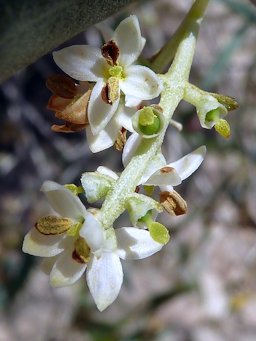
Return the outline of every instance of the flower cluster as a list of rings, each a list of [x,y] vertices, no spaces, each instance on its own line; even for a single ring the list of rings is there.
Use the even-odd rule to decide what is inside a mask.
[[[222,135],[226,137],[230,134],[229,124],[222,118],[238,104],[231,98],[217,94],[207,93],[188,83],[188,75],[191,65],[191,58],[183,58],[194,53],[194,34],[187,34],[186,43],[182,44],[185,35],[181,37],[180,44],[173,63],[166,75],[157,75],[148,67],[137,64],[139,56],[145,44],[145,38],[142,37],[137,17],[131,16],[121,22],[112,35],[101,48],[80,45],[68,47],[53,53],[54,61],[67,75],[50,76],[46,84],[52,94],[47,107],[54,112],[57,118],[64,120],[63,126],[55,125],[51,128],[57,132],[74,132],[86,129],[87,141],[92,152],[98,152],[114,145],[119,150],[123,150],[122,157],[124,171],[119,174],[103,166],[98,167],[96,171],[82,173],[80,187],[70,183],[64,186],[51,181],[45,181],[42,189],[55,213],[38,219],[35,225],[25,236],[23,247],[24,252],[44,258],[42,268],[50,275],[50,282],[53,287],[72,285],[86,272],[87,285],[100,312],[108,307],[118,296],[123,280],[123,273],[120,259],[141,259],[148,257],[161,250],[163,246],[169,242],[169,231],[164,225],[156,221],[158,213],[164,210],[175,217],[187,212],[187,202],[173,189],[196,171],[203,161],[206,151],[204,145],[174,162],[168,163],[161,151],[164,135],[170,123],[180,129],[180,124],[172,120],[172,115],[179,102],[183,99],[195,106],[201,125],[208,129],[214,127]],[[194,32],[193,20],[200,23],[205,6],[196,12],[199,18],[193,14],[191,20],[185,20],[183,24],[192,26],[182,28],[180,32]],[[128,227],[115,227],[115,221],[124,211],[128,212],[131,222]],[[84,195],[89,205],[98,201],[101,209],[86,208],[79,197]],[[144,103],[161,95],[159,104]],[[152,65],[165,50],[156,55]],[[126,135],[128,130],[131,134],[126,142]]]

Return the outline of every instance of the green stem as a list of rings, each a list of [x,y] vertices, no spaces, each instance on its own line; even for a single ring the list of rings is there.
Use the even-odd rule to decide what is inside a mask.
[[[125,203],[129,195],[133,193],[148,165],[153,158],[160,150],[169,123],[176,108],[183,97],[185,85],[188,79],[194,54],[197,34],[199,29],[200,22],[206,8],[207,0],[197,0],[192,7],[197,8],[196,14],[192,10],[193,19],[188,21],[189,23],[190,31],[187,30],[187,35],[179,44],[174,60],[168,72],[164,75],[160,76],[164,83],[164,89],[161,95],[160,105],[163,109],[164,122],[162,131],[156,138],[148,139],[142,139],[141,142],[132,159],[124,170],[114,186],[107,195],[101,209],[101,220],[105,229],[111,228],[114,222],[125,210]],[[193,20],[195,21],[192,26]]]
[[[180,43],[190,32],[194,31],[199,27],[201,18],[202,18],[202,14],[206,10],[209,0],[198,0],[200,1],[195,1],[190,10],[187,14],[183,21],[170,40],[156,55],[152,57],[151,61],[150,66],[154,71],[158,73],[163,72],[167,65],[171,62]]]

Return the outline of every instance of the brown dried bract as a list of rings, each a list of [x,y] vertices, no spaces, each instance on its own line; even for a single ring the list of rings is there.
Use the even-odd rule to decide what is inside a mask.
[[[104,57],[109,65],[113,66],[117,64],[117,60],[119,55],[119,49],[116,43],[112,40],[110,40],[110,41],[103,45],[101,49],[102,56]]]
[[[71,99],[77,94],[77,86],[73,79],[65,75],[52,75],[47,79],[46,84],[47,88],[55,95],[62,97],[62,98]]]
[[[121,151],[122,151],[126,142],[126,138],[127,130],[124,128],[122,128],[118,133],[118,134],[117,138],[115,142],[115,146],[116,150]]]
[[[86,127],[86,125],[73,124],[68,122],[64,122],[66,123],[62,125],[53,125],[51,126],[51,130],[58,133],[73,133],[81,131],[85,129]]]
[[[169,214],[177,216],[185,214],[187,211],[187,204],[185,200],[175,191],[169,192],[170,191],[165,191],[160,193],[160,202],[164,208]]]

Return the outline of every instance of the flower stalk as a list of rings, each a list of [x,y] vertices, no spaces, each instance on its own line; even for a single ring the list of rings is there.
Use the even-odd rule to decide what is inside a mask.
[[[161,99],[159,104],[163,110],[163,127],[161,132],[157,137],[150,139],[143,139],[141,143],[138,147],[133,158],[124,170],[119,178],[107,195],[101,209],[101,222],[105,229],[112,227],[114,222],[125,210],[125,203],[128,196],[134,192],[136,187],[139,182],[149,163],[160,150],[165,134],[167,128],[175,110],[179,103],[183,98],[191,67],[195,49],[196,41],[199,29],[208,1],[206,0],[197,0],[194,4],[188,14],[186,19],[183,24],[186,26],[186,37],[180,43],[171,66],[165,75],[160,76],[163,81],[164,88],[161,94]]]

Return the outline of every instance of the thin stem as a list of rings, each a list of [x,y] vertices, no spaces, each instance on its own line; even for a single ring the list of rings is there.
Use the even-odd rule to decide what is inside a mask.
[[[199,26],[208,1],[206,0],[197,0],[192,7],[194,11],[190,12],[193,17],[189,22],[190,32],[188,29],[186,36],[179,45],[173,62],[168,72],[164,75],[160,76],[164,83],[164,89],[161,95],[160,105],[163,109],[164,121],[163,131],[155,138],[149,139],[142,139],[140,144],[134,156],[106,197],[101,209],[101,220],[105,229],[111,228],[115,220],[122,214],[125,209],[125,203],[129,195],[133,193],[147,167],[156,154],[160,151],[167,128],[174,112],[179,103],[183,97],[185,85],[188,79],[192,63]]]
[[[190,10],[187,14],[183,21],[170,40],[151,60],[150,66],[155,72],[159,73],[163,72],[166,67],[172,60],[174,56],[178,46],[183,39],[192,31],[196,31],[194,26],[199,26],[202,16],[207,7],[209,0],[198,0],[200,1],[195,1]]]

